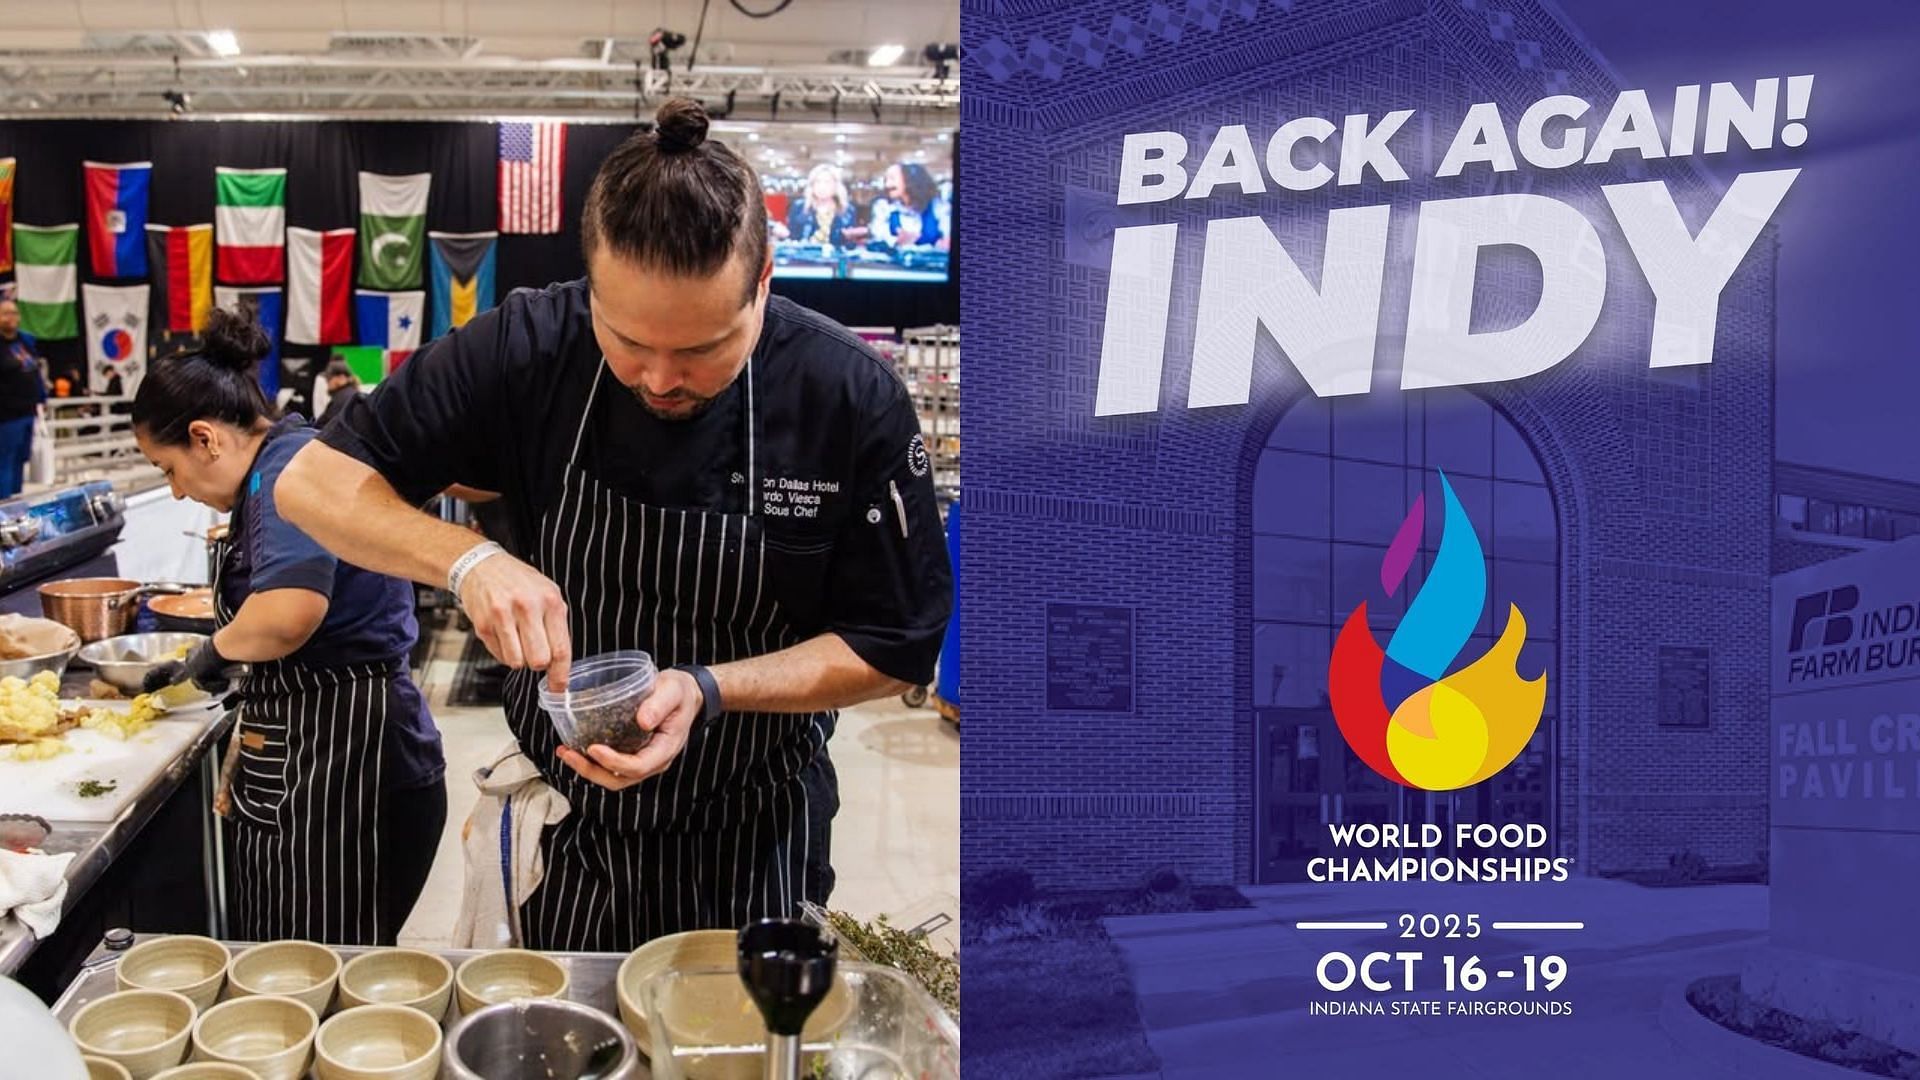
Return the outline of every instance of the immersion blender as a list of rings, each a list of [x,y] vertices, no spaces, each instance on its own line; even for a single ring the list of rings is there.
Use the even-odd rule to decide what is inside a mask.
[[[768,1031],[765,1077],[769,1080],[799,1080],[802,1054],[801,1035],[806,1022],[833,985],[837,956],[837,939],[810,923],[797,919],[767,919],[743,927],[738,938],[739,975],[764,1018]]]

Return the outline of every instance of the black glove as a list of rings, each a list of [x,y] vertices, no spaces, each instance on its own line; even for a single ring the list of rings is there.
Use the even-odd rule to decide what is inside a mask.
[[[235,665],[220,654],[210,638],[183,660],[169,661],[156,666],[147,673],[142,684],[144,692],[154,693],[171,686],[190,681],[198,688],[211,694],[223,694],[229,686]]]

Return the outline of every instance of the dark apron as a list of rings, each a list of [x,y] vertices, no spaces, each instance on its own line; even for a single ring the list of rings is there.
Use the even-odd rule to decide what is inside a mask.
[[[545,876],[520,913],[528,948],[622,952],[658,936],[692,929],[737,928],[759,918],[794,914],[801,899],[824,903],[833,885],[827,847],[838,793],[825,747],[837,714],[728,713],[694,727],[685,748],[665,772],[617,793],[585,780],[557,759],[558,737],[536,698],[544,673],[514,671],[506,682],[506,714],[524,751],[573,811],[542,834]],[[747,512],[727,513],[655,506],[625,499],[577,463],[606,366],[597,371],[556,500],[542,517],[529,561],[558,585],[567,601],[575,661],[617,650],[644,649],[662,669],[689,662],[710,665],[775,652],[802,640],[781,610],[767,575],[767,542],[755,512],[753,363],[744,372]]]
[[[283,660],[253,664],[240,685],[239,760],[231,791],[234,844],[230,874],[232,933],[237,940],[266,941],[292,937],[339,945],[380,944],[378,825],[382,790],[383,733],[389,710],[406,707],[394,699],[394,677],[405,674],[404,661],[319,667]],[[241,551],[228,537],[215,542],[217,572],[213,584],[217,627],[225,627],[235,615],[221,588],[223,578],[237,569]],[[243,509],[234,515],[229,538],[244,530]]]

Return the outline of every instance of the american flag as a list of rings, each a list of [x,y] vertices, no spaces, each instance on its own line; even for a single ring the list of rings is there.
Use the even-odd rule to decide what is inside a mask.
[[[565,124],[557,122],[504,122],[499,124],[499,231],[506,233],[558,233],[561,228],[561,185],[565,144]]]

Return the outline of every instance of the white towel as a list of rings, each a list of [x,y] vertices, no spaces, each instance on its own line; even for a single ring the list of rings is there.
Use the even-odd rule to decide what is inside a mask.
[[[522,944],[519,910],[540,883],[545,872],[539,844],[543,829],[564,819],[571,810],[565,797],[545,783],[532,761],[521,752],[517,743],[509,743],[498,752],[493,762],[473,774],[481,796],[463,828],[462,843],[465,871],[461,905],[452,934],[453,948],[492,948]]]
[[[20,920],[39,940],[48,937],[58,926],[67,889],[66,868],[76,855],[72,852],[54,855],[37,852],[28,853],[0,850],[0,918],[9,915]]]

